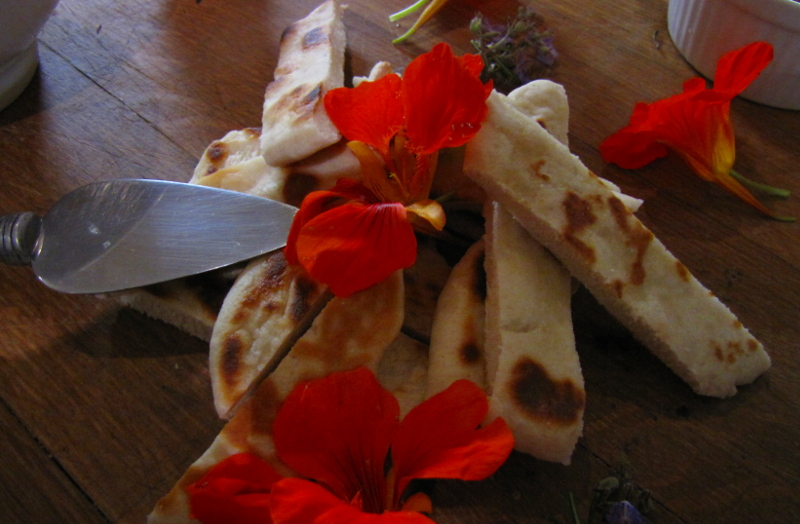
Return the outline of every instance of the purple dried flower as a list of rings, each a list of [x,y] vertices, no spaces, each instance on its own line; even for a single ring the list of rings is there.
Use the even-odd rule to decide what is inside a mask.
[[[543,19],[530,7],[520,7],[516,18],[505,25],[492,23],[479,14],[471,21],[470,28],[474,36],[472,43],[476,50],[482,57],[486,66],[484,71],[483,80],[493,79],[498,90],[505,92],[540,77],[546,70],[554,65],[557,57],[552,32],[545,24]]]
[[[610,509],[606,515],[606,521],[610,524],[644,524],[645,520],[638,510],[629,501],[622,501],[614,504]]]

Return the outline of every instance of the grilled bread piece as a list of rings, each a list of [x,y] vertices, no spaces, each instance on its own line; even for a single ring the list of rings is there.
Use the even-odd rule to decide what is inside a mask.
[[[465,171],[518,220],[533,237],[552,252],[595,296],[613,314],[644,344],[699,394],[725,398],[736,393],[736,386],[750,382],[770,367],[770,360],[763,347],[724,305],[707,290],[624,205],[620,199],[559,142],[537,124],[517,110],[507,98],[494,92],[487,101],[489,112],[481,130],[467,146],[465,157]],[[497,157],[511,160],[499,164]]]
[[[342,19],[343,9],[338,0],[327,0],[305,18],[290,25],[281,37],[279,62],[272,81],[266,89],[262,121],[263,133],[261,141],[263,155],[267,163],[274,166],[282,166],[305,158],[322,149],[339,141],[342,136],[328,117],[322,100],[328,91],[344,85],[344,58],[346,42],[345,27]]]
[[[569,107],[566,92],[563,86],[548,80],[541,79],[532,81],[509,92],[508,99],[515,108],[541,125],[551,135],[565,146],[569,146],[568,139]],[[622,193],[619,187],[605,179],[599,178],[626,206],[630,211],[635,212],[642,204],[641,200]]]
[[[583,378],[575,344],[570,307],[571,297],[571,277],[564,267],[545,249],[528,234],[504,208],[494,201],[487,209],[486,258],[487,296],[486,307],[486,329],[487,381],[489,396],[488,421],[502,415],[515,436],[515,448],[541,459],[568,464],[575,445],[582,432],[585,395]]]
[[[575,444],[582,431],[584,396],[583,381],[571,327],[570,300],[572,279],[563,267],[539,244],[498,204],[490,202],[485,208],[486,240],[475,243],[454,268],[437,304],[431,341],[428,386],[430,395],[444,388],[458,378],[467,378],[483,386],[489,394],[492,417],[502,415],[514,433],[517,449],[544,460],[568,463]],[[540,79],[515,90],[509,98],[515,106],[566,145],[568,138],[568,104],[563,86]]]
[[[297,339],[298,333],[307,328],[312,315],[317,315],[322,304],[315,303],[323,298],[324,286],[312,280],[300,266],[289,266],[281,250],[252,261],[241,274],[226,297],[213,329],[210,345],[209,366],[216,410],[221,418],[229,418],[232,413],[264,369],[276,355],[281,356]]]
[[[444,390],[457,380],[465,378],[486,389],[486,366],[484,350],[484,329],[486,290],[486,276],[484,268],[485,245],[482,239],[472,245],[453,268],[438,299],[434,313],[429,352],[429,361],[426,396],[430,397]]]
[[[297,342],[292,351],[278,366],[276,370],[259,385],[254,394],[245,401],[207,450],[183,475],[168,494],[158,501],[147,522],[151,524],[191,524],[189,500],[184,488],[197,480],[214,465],[231,455],[242,452],[254,453],[268,461],[283,474],[289,474],[288,468],[277,457],[272,437],[271,425],[283,401],[298,382],[324,377],[333,372],[349,370],[362,366],[376,370],[386,348],[398,337],[403,315],[403,284],[401,272],[397,272],[385,281],[345,298],[334,298],[314,322],[311,327]]]

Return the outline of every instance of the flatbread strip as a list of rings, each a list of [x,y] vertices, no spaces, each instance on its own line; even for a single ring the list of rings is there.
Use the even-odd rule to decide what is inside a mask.
[[[169,493],[159,500],[148,518],[148,524],[182,524],[197,523],[190,516],[189,501],[185,489],[221,460],[240,452],[254,453],[265,459],[286,476],[291,473],[277,456],[272,437],[272,423],[283,401],[298,382],[320,378],[337,371],[344,371],[363,366],[375,371],[387,347],[393,347],[397,340],[403,317],[403,299],[404,289],[401,271],[397,272],[385,281],[346,298],[334,298],[316,319],[309,330],[300,338],[288,356],[280,363],[275,372],[262,382],[253,396],[248,399],[225,426],[206,452],[188,468]]]
[[[584,383],[572,328],[571,309],[571,277],[564,267],[545,249],[529,235],[503,207],[494,201],[487,210],[486,257],[487,293],[486,320],[487,381],[489,388],[489,410],[486,421],[502,415],[515,436],[515,449],[545,460],[569,464],[572,452],[582,432],[585,401]]]
[[[453,268],[439,296],[434,313],[429,352],[429,360],[426,397],[430,397],[444,390],[457,380],[468,379],[486,390],[485,324],[486,274],[484,269],[485,251],[485,243],[482,239],[472,245]]]
[[[540,245],[497,203],[489,203],[486,239],[473,244],[453,269],[437,303],[431,339],[427,396],[432,396],[460,378],[467,378],[484,388],[489,396],[488,421],[502,415],[515,435],[515,449],[540,459],[568,464],[578,439],[582,433],[585,391],[571,323],[571,277],[563,267]]]
[[[481,130],[467,146],[465,157],[465,171],[510,212],[532,236],[550,250],[595,296],[613,314],[644,344],[699,394],[718,397],[734,396],[737,386],[751,382],[770,366],[770,360],[763,347],[731,312],[703,286],[625,206],[619,199],[564,146],[519,111],[502,94],[494,93],[488,99],[489,112]],[[517,160],[499,163],[496,158]]]
[[[508,94],[508,99],[515,108],[541,125],[551,135],[568,148],[569,108],[567,94],[563,86],[549,80],[538,79],[517,88]],[[641,200],[622,193],[619,187],[604,178],[599,178],[626,206],[631,212],[635,212],[642,204]]]
[[[328,117],[322,101],[327,91],[344,85],[344,58],[346,42],[345,28],[342,17],[343,9],[338,0],[327,0],[305,18],[289,25],[281,37],[279,62],[274,74],[274,81],[266,87],[262,121],[263,133],[261,139],[262,153],[267,163],[274,166],[282,166],[303,159],[320,150],[339,141],[342,136]]]
[[[430,350],[429,395],[439,391],[458,378],[468,378],[483,386],[489,395],[491,417],[503,416],[513,431],[517,449],[544,460],[568,463],[577,440],[582,432],[585,392],[571,324],[570,300],[572,279],[568,272],[495,201],[485,206],[486,239],[474,245],[454,268],[437,304]],[[566,145],[569,109],[565,89],[552,81],[538,80],[516,89],[508,97],[514,106]]]

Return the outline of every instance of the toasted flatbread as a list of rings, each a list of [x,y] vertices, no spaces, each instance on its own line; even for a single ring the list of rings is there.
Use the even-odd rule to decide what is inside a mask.
[[[494,92],[487,101],[489,112],[481,130],[466,148],[465,171],[518,220],[533,238],[549,249],[589,291],[643,343],[699,394],[720,397],[734,395],[737,386],[751,382],[770,366],[770,360],[763,348],[726,306],[710,293],[623,204],[620,199],[559,142],[529,118],[518,111],[508,99]],[[496,158],[519,159],[499,163]]]
[[[535,80],[517,88],[508,94],[508,100],[520,112],[533,119],[552,136],[565,146],[569,146],[568,138],[569,106],[565,88],[561,85],[549,80],[542,79]],[[603,178],[598,177],[625,205],[632,212],[636,212],[643,202],[622,192],[614,183]]]
[[[261,151],[267,163],[274,166],[283,166],[308,157],[318,151],[339,141],[342,136],[328,117],[322,100],[328,91],[344,85],[344,59],[346,38],[343,20],[343,8],[338,0],[327,0],[305,18],[290,25],[281,36],[279,62],[272,81],[266,89],[262,121]]]
[[[508,94],[508,99],[516,109],[534,120],[553,137],[567,147],[569,143],[569,106],[565,88],[561,85],[549,80],[539,79],[525,84],[515,89]]]
[[[487,386],[486,382],[485,341],[484,331],[486,290],[486,276],[484,268],[485,245],[482,239],[472,245],[453,268],[441,293],[435,308],[430,343],[426,396],[430,397],[444,390],[457,380],[462,379],[470,380],[485,390]]]
[[[426,399],[426,379],[428,371],[429,351],[428,345],[402,333],[401,333],[385,351],[377,370],[378,379],[383,387],[392,393],[398,401],[400,408],[400,418],[404,417],[410,410]]]
[[[216,409],[221,418],[229,418],[232,412],[273,357],[282,355],[296,340],[299,332],[307,328],[310,316],[318,312],[315,302],[321,300],[325,287],[309,277],[301,266],[289,266],[283,253],[279,251],[255,260],[247,266],[228,293],[215,323],[210,343],[209,366]]]
[[[487,294],[486,309],[486,370],[489,395],[488,421],[502,415],[515,436],[515,448],[541,459],[568,464],[575,445],[582,432],[585,401],[584,383],[573,334],[571,312],[571,277],[564,267],[544,248],[529,235],[504,208],[495,202],[487,209],[486,260]]]
[[[385,281],[345,298],[334,298],[297,343],[290,354],[281,362],[273,374],[266,378],[226,425],[209,448],[185,473],[168,494],[158,501],[148,519],[149,524],[191,524],[189,500],[184,488],[198,479],[214,465],[227,457],[240,452],[254,453],[265,459],[285,475],[291,473],[277,456],[272,438],[272,423],[283,401],[298,382],[323,377],[333,372],[349,370],[361,366],[376,370],[385,350],[398,336],[402,321],[403,284],[401,272],[397,272]]]
[[[306,158],[284,167],[277,167],[267,164],[260,153],[262,131],[258,127],[228,132],[222,139],[213,142],[208,146],[195,169],[190,183],[246,193],[299,206],[304,196],[312,191],[328,189],[334,186],[338,179],[344,177],[360,179],[360,164],[345,143],[339,142],[325,148]]]
[[[485,205],[486,239],[475,244],[454,268],[441,295],[435,311],[428,380],[429,394],[440,391],[458,378],[467,378],[483,386],[489,395],[492,417],[503,416],[509,423],[515,436],[516,448],[541,459],[566,463],[582,430],[584,388],[572,331],[569,305],[572,280],[569,274],[496,203]],[[562,86],[540,79],[515,90],[509,98],[515,106],[566,145],[568,140],[568,107],[566,94]],[[539,379],[523,387],[519,386],[537,370]],[[488,308],[485,302],[488,287],[491,298]],[[487,283],[486,270],[492,274]]]

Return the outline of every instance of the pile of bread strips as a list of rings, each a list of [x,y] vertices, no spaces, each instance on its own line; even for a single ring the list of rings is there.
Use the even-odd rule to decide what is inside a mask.
[[[226,295],[218,312],[203,298],[204,284],[185,280],[123,294],[124,302],[210,340],[210,369],[216,410],[228,421],[215,441],[156,506],[149,518],[150,523],[192,522],[185,488],[226,456],[245,451],[258,454],[288,476],[292,472],[278,459],[271,437],[271,424],[284,398],[298,382],[365,365],[376,372],[383,385],[397,396],[403,413],[460,378],[468,378],[485,389],[490,400],[489,419],[502,415],[514,433],[517,449],[541,459],[567,464],[583,428],[585,391],[573,333],[570,304],[575,279],[588,288],[631,332],[699,394],[723,397],[735,394],[737,385],[750,382],[770,366],[769,356],[732,313],[693,277],[633,214],[639,203],[589,171],[567,148],[568,104],[563,87],[540,79],[505,96],[494,91],[488,100],[489,113],[478,135],[464,148],[443,153],[433,191],[455,194],[454,201],[482,212],[486,224],[452,268],[430,240],[420,239],[417,264],[377,285],[346,298],[325,299],[324,288],[277,251],[216,275],[214,282]],[[262,127],[232,131],[206,148],[190,182],[254,194],[297,205],[308,192],[332,187],[339,177],[359,178],[359,166],[325,113],[321,100],[327,91],[344,85],[345,30],[339,0],[328,0],[284,32],[274,80],[266,89]],[[367,78],[354,78],[354,84],[390,73],[390,65],[379,62]]]

